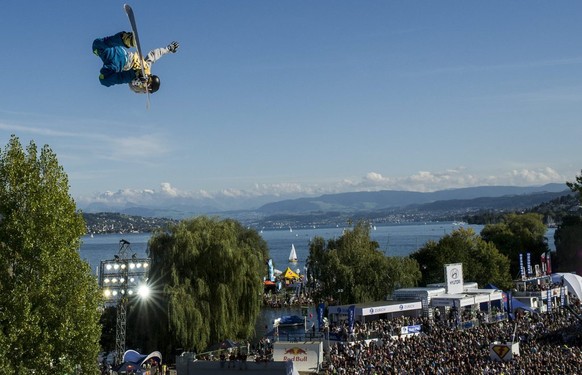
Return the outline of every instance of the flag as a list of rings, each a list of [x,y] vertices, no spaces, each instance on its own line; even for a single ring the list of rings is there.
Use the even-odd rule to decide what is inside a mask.
[[[352,333],[353,333],[354,328],[355,310],[355,305],[351,305],[348,309],[348,320],[349,332]]]
[[[317,312],[318,324],[320,330],[322,330],[323,326],[323,321],[324,307],[325,307],[324,303],[319,303],[317,308]]]
[[[512,296],[512,293],[510,289],[508,292],[508,312],[509,314],[513,314]]]
[[[546,255],[547,273],[550,274],[552,273],[551,266],[551,253],[549,250]]]

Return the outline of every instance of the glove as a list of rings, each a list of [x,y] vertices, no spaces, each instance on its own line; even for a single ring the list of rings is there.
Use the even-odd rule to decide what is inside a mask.
[[[148,90],[151,80],[150,76],[146,76],[144,77],[140,71],[132,81],[130,85],[132,86],[132,90],[136,92],[139,92],[144,93]]]
[[[122,40],[124,44],[127,48],[136,47],[136,43],[133,32],[122,32],[121,35]]]
[[[175,41],[172,41],[167,47],[168,51],[174,53],[176,52],[179,47],[179,43]]]
[[[135,69],[135,75],[136,73],[135,79],[141,82],[147,82],[149,77],[148,76],[147,74],[144,76],[141,69]]]

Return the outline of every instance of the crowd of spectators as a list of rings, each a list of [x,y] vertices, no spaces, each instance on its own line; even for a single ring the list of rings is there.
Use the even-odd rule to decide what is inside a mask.
[[[582,312],[579,307],[574,306],[572,310],[556,309],[552,313],[540,314],[528,314],[516,320],[479,325],[468,329],[459,329],[452,327],[444,321],[436,321],[426,318],[400,318],[392,320],[380,320],[355,326],[353,341],[336,343],[332,345],[324,366],[326,374],[408,374],[412,375],[443,374],[582,374],[582,327],[576,315]],[[519,354],[509,361],[493,360],[490,355],[490,344],[494,342],[519,342]],[[418,324],[422,326],[422,334],[399,337],[400,326]],[[332,331],[345,332],[346,326],[332,327]],[[375,335],[376,340],[365,339]]]
[[[314,301],[310,294],[304,292],[298,293],[293,289],[284,289],[276,293],[263,293],[263,305],[273,308],[278,308],[294,306],[298,306],[313,305]]]

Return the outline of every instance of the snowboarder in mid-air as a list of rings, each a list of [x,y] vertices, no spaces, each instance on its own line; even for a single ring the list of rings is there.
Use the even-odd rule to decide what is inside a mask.
[[[175,53],[179,47],[179,43],[175,41],[171,42],[168,46],[152,50],[141,61],[139,53],[127,50],[132,47],[136,47],[136,41],[133,33],[123,31],[114,35],[102,38],[95,39],[93,43],[93,53],[101,58],[103,65],[100,71],[99,80],[102,85],[107,86],[128,83],[130,88],[137,93],[153,93],[159,90],[160,84],[159,77],[151,74],[151,65],[164,55],[170,53]]]

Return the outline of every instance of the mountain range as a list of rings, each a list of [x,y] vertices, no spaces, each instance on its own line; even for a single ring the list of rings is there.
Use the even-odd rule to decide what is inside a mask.
[[[216,205],[209,202],[189,201],[183,198],[174,202],[170,201],[149,205],[127,204],[121,206],[107,205],[90,205],[81,211],[88,213],[103,212],[111,212],[148,217],[162,217],[180,219],[200,215],[212,215],[237,218],[245,221],[264,220],[270,218],[281,218],[287,216],[327,216],[331,213],[335,216],[355,215],[362,216],[369,214],[375,215],[393,212],[440,212],[444,210],[464,212],[481,209],[523,209],[572,193],[562,184],[554,183],[541,186],[520,187],[516,186],[484,186],[442,190],[433,192],[422,192],[387,190],[383,191],[342,193],[273,201],[248,209],[236,209],[237,205],[233,202],[231,210],[222,202]]]
[[[519,197],[524,198],[529,195],[537,195],[542,199],[538,204],[555,197],[552,193],[565,194],[571,192],[561,184],[548,184],[537,187],[491,186],[474,187],[444,190],[431,192],[393,191],[362,192],[331,194],[316,197],[287,200],[265,204],[256,211],[266,215],[275,214],[303,214],[311,212],[324,212],[329,211],[352,212],[378,210],[404,207],[414,205],[432,204],[436,202],[447,201],[449,205],[454,201],[461,202],[465,205],[470,204],[469,200],[489,198],[489,204],[496,205],[491,199],[505,197],[509,200],[508,204],[520,201]],[[543,195],[549,193],[552,197],[548,199]],[[488,206],[481,203],[482,208]]]

